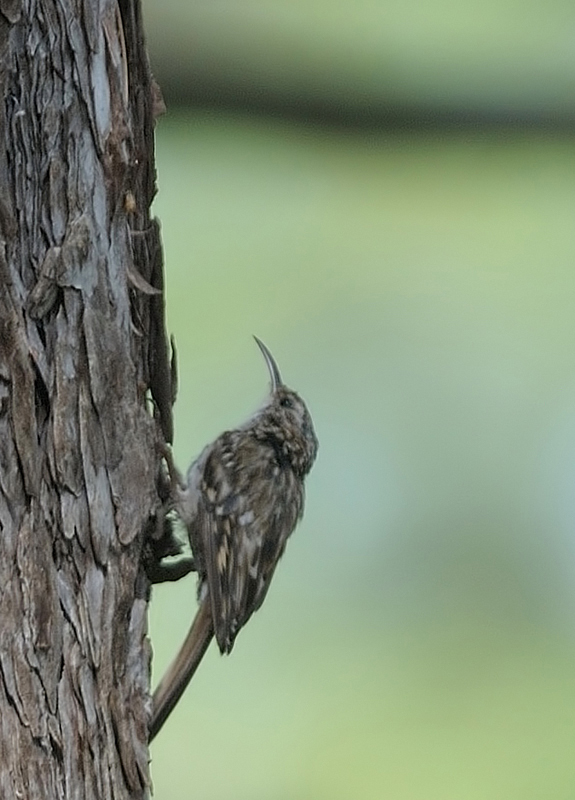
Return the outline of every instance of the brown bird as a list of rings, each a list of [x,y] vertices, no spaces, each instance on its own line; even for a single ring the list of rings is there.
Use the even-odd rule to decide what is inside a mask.
[[[154,738],[178,701],[194,673],[214,634],[221,652],[230,654],[237,634],[264,601],[276,566],[304,509],[304,480],[316,458],[318,443],[310,415],[303,400],[283,383],[275,360],[264,343],[254,336],[265,358],[271,378],[271,392],[263,407],[241,427],[224,433],[206,447],[189,469],[184,482],[176,469],[168,450],[166,457],[172,481],[174,509],[186,527],[199,580],[198,588],[199,608],[183,646],[154,693],[150,740]]]

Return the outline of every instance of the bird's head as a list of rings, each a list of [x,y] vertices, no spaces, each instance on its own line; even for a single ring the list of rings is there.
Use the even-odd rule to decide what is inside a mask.
[[[310,414],[302,398],[283,383],[277,364],[270,351],[260,339],[254,337],[263,355],[269,370],[271,384],[269,397],[258,413],[258,426],[262,432],[262,438],[267,438],[273,441],[295,472],[302,477],[309,472],[317,455],[318,443]]]

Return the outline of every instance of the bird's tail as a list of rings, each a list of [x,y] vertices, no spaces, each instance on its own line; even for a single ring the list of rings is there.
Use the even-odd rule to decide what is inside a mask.
[[[194,674],[212,639],[214,632],[209,598],[207,596],[201,603],[185,640],[178,654],[162,678],[153,695],[153,704],[152,717],[149,728],[149,742],[153,740],[178,702]]]

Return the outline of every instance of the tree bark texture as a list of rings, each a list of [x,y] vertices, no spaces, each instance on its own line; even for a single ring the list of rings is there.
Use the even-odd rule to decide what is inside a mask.
[[[140,799],[148,795],[149,644],[146,636],[149,586],[142,568],[142,547],[160,509],[158,427],[171,442],[171,380],[164,332],[162,259],[158,224],[148,215],[155,188],[152,124],[162,102],[149,73],[137,0],[0,0],[0,77],[3,100],[0,113],[0,798]]]

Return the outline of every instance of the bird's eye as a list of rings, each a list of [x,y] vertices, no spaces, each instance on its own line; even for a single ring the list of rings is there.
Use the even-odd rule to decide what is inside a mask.
[[[293,403],[290,397],[285,397],[281,399],[280,404],[283,408],[293,408]]]

